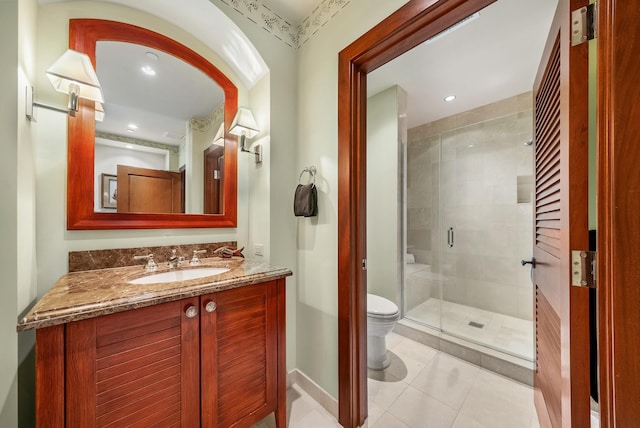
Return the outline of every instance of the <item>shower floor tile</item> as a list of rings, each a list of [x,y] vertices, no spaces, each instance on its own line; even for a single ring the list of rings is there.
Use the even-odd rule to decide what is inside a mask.
[[[517,356],[533,361],[534,345],[533,322],[509,316],[446,301],[435,298],[430,298],[407,313],[405,317],[437,328],[441,327],[447,333]],[[469,325],[470,322],[482,324],[485,326],[480,328]],[[439,310],[442,306],[442,316]]]

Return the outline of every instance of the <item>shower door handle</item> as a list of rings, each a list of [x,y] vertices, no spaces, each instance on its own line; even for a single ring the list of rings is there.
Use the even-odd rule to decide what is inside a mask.
[[[451,248],[454,246],[454,228],[450,226],[447,232],[447,239],[448,247]]]

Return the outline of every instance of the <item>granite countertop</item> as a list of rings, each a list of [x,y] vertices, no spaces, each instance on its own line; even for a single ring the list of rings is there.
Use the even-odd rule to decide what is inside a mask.
[[[177,269],[169,269],[165,263],[160,264],[156,272],[148,273],[140,266],[134,266],[76,272],[63,275],[17,325],[17,332],[52,326],[157,304],[282,278],[292,275],[291,270],[237,257],[228,259],[212,258],[202,259],[200,264],[192,267],[186,262]],[[231,269],[227,272],[214,276],[182,281],[139,285],[129,284],[128,281],[145,276],[175,270],[198,269],[196,268],[217,267]]]

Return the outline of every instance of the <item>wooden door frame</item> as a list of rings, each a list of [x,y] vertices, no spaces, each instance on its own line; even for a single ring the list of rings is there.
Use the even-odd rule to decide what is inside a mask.
[[[627,285],[637,284],[640,273],[640,264],[625,262],[633,259],[633,251],[640,247],[640,225],[631,221],[640,210],[640,174],[628,174],[640,164],[640,148],[634,143],[640,133],[640,105],[633,102],[640,98],[640,87],[636,82],[640,69],[640,40],[627,37],[640,17],[637,1],[599,0],[598,75],[598,163],[597,182],[598,204],[598,248],[600,393],[601,427],[612,427],[640,419],[640,409],[628,401],[640,395],[640,378],[636,353],[640,334],[640,287]],[[339,420],[342,426],[352,428],[363,424],[367,416],[366,316],[366,273],[360,266],[366,255],[366,74],[474,12],[490,4],[493,0],[412,0],[339,53],[338,110],[338,252]],[[614,349],[614,342],[624,344]]]
[[[491,0],[412,0],[339,53],[338,110],[338,272],[339,396],[339,421],[343,427],[355,428],[363,424],[367,416],[366,312],[366,272],[360,267],[366,256],[366,75],[370,72],[495,1]]]
[[[597,165],[598,218],[597,229],[597,266],[600,390],[600,414],[602,427],[634,426],[640,418],[640,411],[637,400],[640,395],[640,361],[636,352],[640,346],[640,286],[640,264],[637,260],[640,243],[640,222],[637,217],[640,210],[640,175],[637,171],[640,163],[640,147],[637,142],[640,131],[640,106],[637,102],[640,97],[640,86],[637,81],[640,70],[640,39],[628,36],[635,32],[640,14],[639,0],[600,0],[598,21],[597,98],[598,105],[597,122],[598,134]]]

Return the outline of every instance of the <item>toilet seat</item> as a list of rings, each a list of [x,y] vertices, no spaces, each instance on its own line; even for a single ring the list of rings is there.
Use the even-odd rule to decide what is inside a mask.
[[[372,316],[381,318],[392,317],[398,314],[399,311],[397,305],[391,301],[383,297],[376,295],[367,293],[367,312],[368,316]]]

